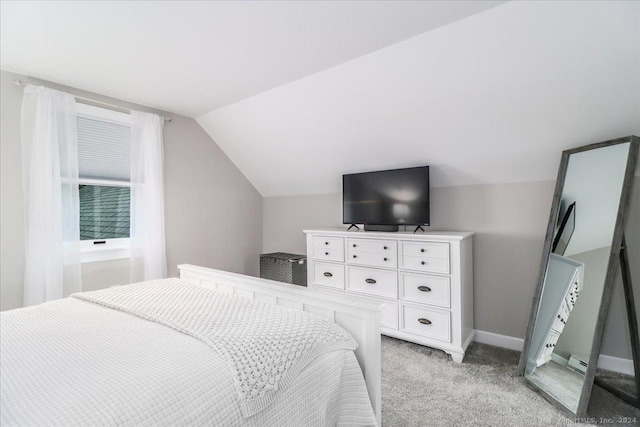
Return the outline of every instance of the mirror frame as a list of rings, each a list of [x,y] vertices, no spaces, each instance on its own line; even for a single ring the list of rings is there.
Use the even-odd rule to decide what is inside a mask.
[[[557,407],[578,417],[585,417],[595,377],[598,358],[600,354],[605,325],[614,288],[616,274],[618,270],[620,261],[619,255],[621,250],[633,183],[640,143],[640,138],[634,135],[579,147],[563,151],[557,177],[549,219],[546,232],[539,272],[526,334],[517,372],[517,376],[524,376],[527,361],[541,297],[548,261],[550,257],[554,231],[557,220],[570,155],[624,143],[630,143],[629,152],[616,219],[602,297],[594,334],[593,342],[586,373],[576,413],[574,413],[541,389],[530,382],[526,382]]]

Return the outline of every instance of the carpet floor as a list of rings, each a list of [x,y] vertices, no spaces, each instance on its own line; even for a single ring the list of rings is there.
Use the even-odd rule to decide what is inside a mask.
[[[426,426],[565,426],[586,424],[627,426],[640,424],[640,410],[620,400],[597,386],[592,391],[587,420],[577,420],[556,408],[535,391],[526,385],[523,378],[516,375],[520,352],[474,343],[468,348],[463,364],[455,364],[445,352],[415,344],[382,336],[382,423],[384,427]]]

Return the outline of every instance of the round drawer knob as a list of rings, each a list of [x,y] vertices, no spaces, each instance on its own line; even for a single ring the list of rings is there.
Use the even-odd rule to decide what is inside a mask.
[[[352,245],[354,248],[358,246],[355,244]]]
[[[385,258],[382,260],[387,261],[388,261],[388,258]]]
[[[325,242],[325,245],[328,245],[329,243],[330,242]]]
[[[328,272],[325,272],[322,274],[326,277],[331,277],[333,276],[332,273]]]
[[[383,249],[386,250],[389,248],[386,246],[384,246]]]
[[[425,252],[425,249],[423,249],[419,250],[423,253]]]
[[[421,261],[421,265],[425,265],[427,263],[425,261]]]
[[[433,323],[429,320],[424,318],[420,318],[419,317],[418,322],[425,325],[429,325]]]
[[[325,252],[325,255],[328,256],[329,254],[329,252]]]
[[[353,255],[354,260],[356,258],[358,257],[355,255]]]

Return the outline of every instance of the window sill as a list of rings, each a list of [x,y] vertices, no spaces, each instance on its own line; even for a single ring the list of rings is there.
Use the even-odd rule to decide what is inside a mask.
[[[110,261],[124,259],[129,259],[131,256],[131,249],[127,239],[115,239],[111,240],[107,240],[105,245],[95,245],[90,241],[82,244],[80,251],[80,263],[86,263]]]
[[[80,256],[81,260],[81,263],[85,263],[100,262],[117,260],[122,259],[127,259],[131,257],[131,252],[129,248],[107,248],[109,249],[104,249],[87,251],[83,251]]]

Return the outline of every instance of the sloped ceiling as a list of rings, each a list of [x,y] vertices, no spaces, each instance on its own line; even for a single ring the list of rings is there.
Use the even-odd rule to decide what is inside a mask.
[[[374,51],[397,42],[496,6],[504,1],[461,1],[77,1],[0,1],[0,65],[3,69],[77,88],[193,117]]]
[[[264,196],[340,192],[342,173],[431,164],[433,186],[446,186],[531,181],[554,179],[562,149],[640,132],[640,2],[510,2],[211,112],[196,118],[201,125]]]

